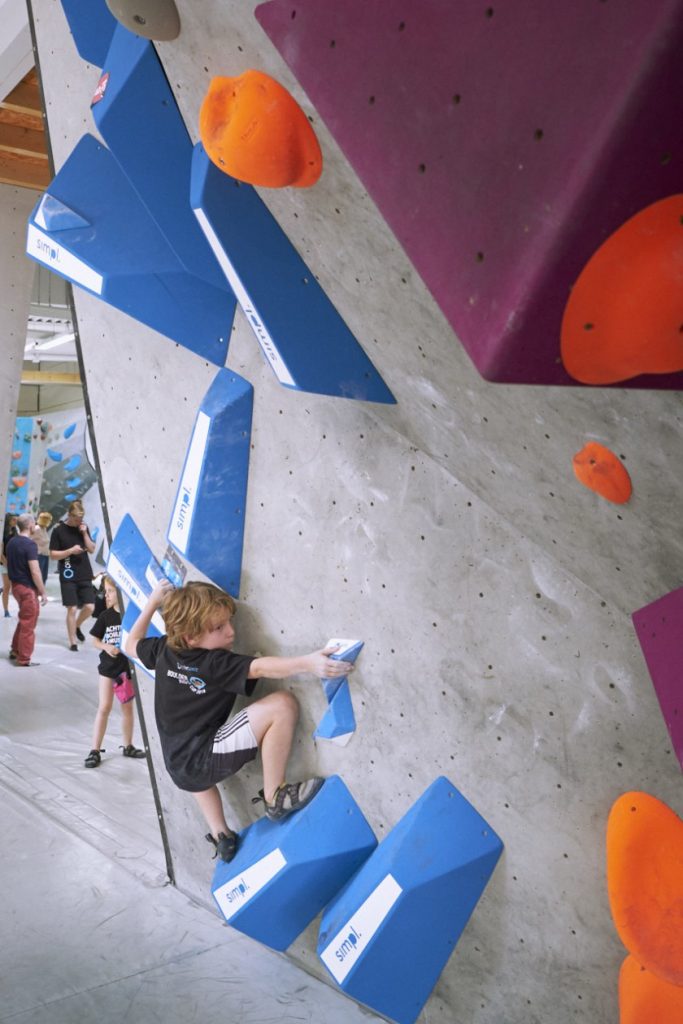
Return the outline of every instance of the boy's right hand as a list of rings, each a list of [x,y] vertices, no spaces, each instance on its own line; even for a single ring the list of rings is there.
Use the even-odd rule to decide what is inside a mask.
[[[153,589],[148,602],[158,609],[162,605],[165,598],[174,588],[170,581],[165,578],[163,578],[158,581]]]

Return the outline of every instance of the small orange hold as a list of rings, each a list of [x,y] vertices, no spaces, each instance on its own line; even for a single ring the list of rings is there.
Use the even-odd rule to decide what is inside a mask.
[[[619,978],[619,992],[620,1024],[680,1024],[683,1019],[683,987],[665,982],[641,966],[633,956],[628,955],[622,965]]]
[[[12,483],[18,488],[23,487],[26,482],[27,477],[23,476],[16,476],[12,478]]]
[[[662,374],[683,370],[683,195],[678,194],[661,200],[647,207],[628,220],[599,247],[584,267],[572,289],[564,313],[561,329],[561,355],[566,372],[579,381],[590,384],[610,384],[645,374]]]
[[[574,471],[578,480],[585,486],[607,500],[620,504],[626,503],[632,495],[632,486],[629,474],[618,457],[606,447],[596,442],[588,442],[573,458]]]
[[[305,114],[287,90],[274,79],[260,71],[248,70],[238,77],[216,77],[212,79],[200,109],[199,130],[202,144],[213,163],[226,173],[239,180],[258,186],[276,188],[288,186],[309,187],[317,181],[322,171],[322,155],[317,138]]]
[[[663,802],[644,792],[627,792],[616,800],[609,814],[606,839],[608,895],[613,919],[620,939],[639,964],[662,980],[677,986],[683,985],[683,821]]]

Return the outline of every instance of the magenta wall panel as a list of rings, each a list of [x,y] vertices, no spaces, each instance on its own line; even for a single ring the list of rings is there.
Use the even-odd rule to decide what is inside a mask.
[[[560,365],[560,325],[569,290],[596,247],[625,220],[650,203],[681,190],[683,153],[683,0],[574,0],[565,4],[538,0],[506,0],[491,6],[469,0],[271,0],[256,8],[256,17],[299,80],[484,377],[497,381],[575,385]],[[683,373],[635,378],[628,387],[683,388]]]
[[[632,617],[635,628],[679,763],[683,766],[683,675],[681,667],[683,658],[683,588],[679,588],[634,613]]]

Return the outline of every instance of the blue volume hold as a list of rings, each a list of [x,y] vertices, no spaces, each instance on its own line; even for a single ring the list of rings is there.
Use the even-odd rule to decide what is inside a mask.
[[[217,290],[225,309],[227,333],[234,315],[235,298],[188,204],[193,145],[160,61],[152,42],[135,35],[119,24],[114,34],[103,69],[109,76],[101,98],[92,105],[92,114],[99,132],[142,202],[187,272],[203,279]]]
[[[237,598],[240,586],[253,402],[253,387],[233,371],[222,369],[217,374],[202,402],[195,421],[167,533],[168,540],[178,552],[218,586]]]
[[[319,394],[393,404],[394,397],[318,282],[254,189],[227,176],[210,161],[199,143],[193,152],[190,202],[200,224],[259,342],[266,358],[282,385]]]
[[[140,608],[144,606],[157,580],[163,575],[160,567],[132,516],[125,514],[112,541],[107,566],[108,573],[126,596]]]
[[[319,933],[318,954],[343,992],[398,1024],[414,1024],[490,878],[503,849],[503,843],[486,821],[444,776],[439,778],[426,790],[324,912]]]
[[[300,934],[370,855],[377,845],[376,837],[350,792],[337,775],[326,780],[319,792],[306,807],[281,822],[271,822],[265,816],[240,833],[236,856],[230,863],[217,862],[212,885],[212,893],[223,916],[232,927],[274,949],[282,951]]]
[[[224,365],[235,303],[228,289],[219,289],[187,271],[110,152],[91,135],[82,137],[30,215],[27,237],[27,254],[50,269],[216,365]],[[43,211],[52,198],[78,212],[88,226],[65,228],[51,234]]]
[[[117,22],[109,10],[104,0],[62,0],[62,6],[78,52],[82,59],[99,68],[103,66]]]
[[[356,725],[349,688],[348,680],[344,678],[336,689],[327,709],[317,728],[314,733],[314,738],[335,739],[346,736],[355,731]]]

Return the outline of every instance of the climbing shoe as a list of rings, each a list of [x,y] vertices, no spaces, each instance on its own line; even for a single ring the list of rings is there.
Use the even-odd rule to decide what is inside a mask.
[[[145,751],[135,747],[131,744],[119,747],[122,749],[124,757],[136,758],[141,759],[146,757]]]
[[[77,639],[81,642],[85,642],[85,637],[83,633],[79,627],[77,627],[75,631]]]
[[[229,833],[219,832],[216,840],[210,832],[205,837],[215,848],[214,859],[218,857],[225,862],[229,862],[234,858],[237,847],[237,835],[230,829]]]
[[[272,821],[281,821],[292,813],[301,809],[309,803],[317,794],[322,787],[325,780],[319,776],[305,781],[294,783],[283,783],[276,791],[272,802],[266,802],[263,790],[259,790],[259,796],[251,799],[253,804],[264,802],[266,816]]]
[[[93,768],[99,766],[101,762],[101,752],[105,752],[104,749],[98,750],[93,748],[85,759],[84,763],[86,767]]]

